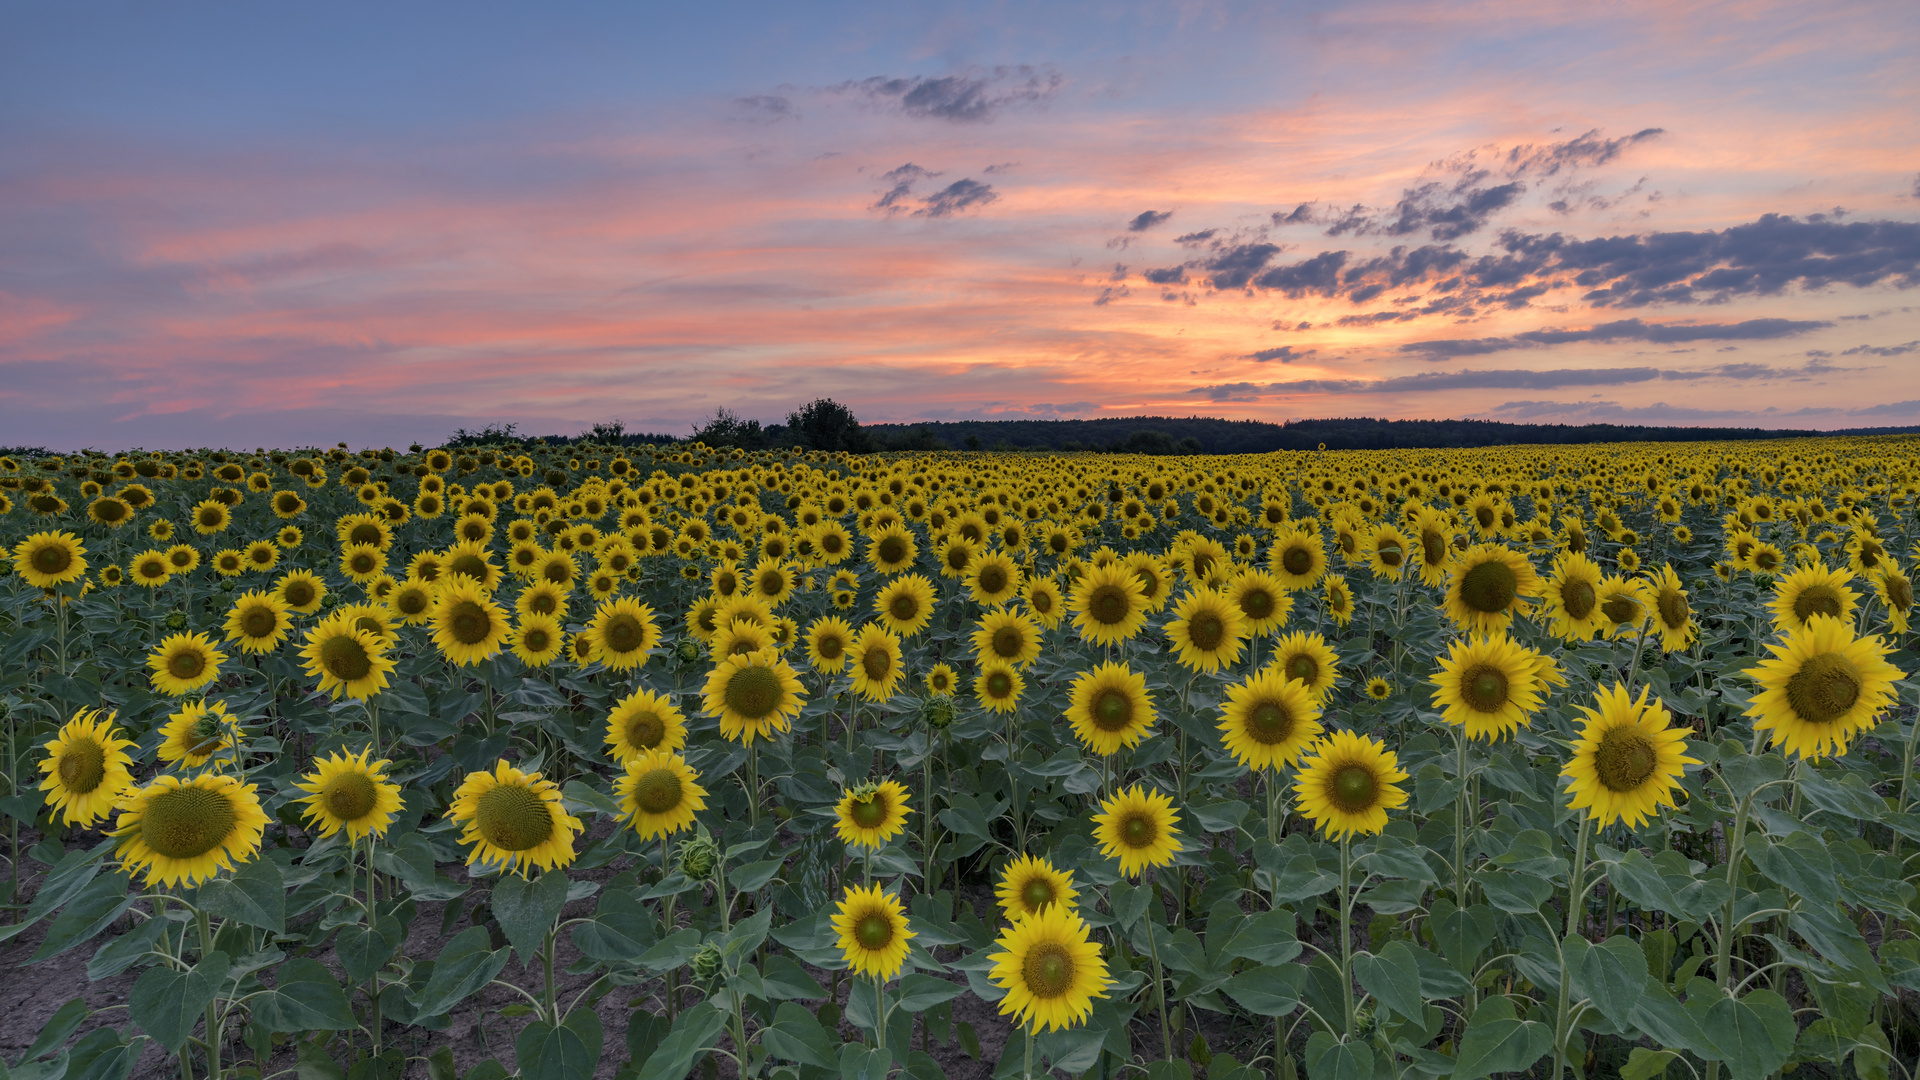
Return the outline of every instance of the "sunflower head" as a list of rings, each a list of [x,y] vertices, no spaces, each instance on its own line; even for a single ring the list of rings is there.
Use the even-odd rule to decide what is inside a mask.
[[[85,574],[88,565],[84,557],[87,550],[78,537],[64,531],[35,533],[17,543],[13,549],[15,572],[35,588],[52,588],[78,580]]]
[[[188,778],[170,774],[159,776],[151,785],[132,791],[121,800],[114,833],[123,863],[129,870],[143,870],[146,885],[193,886],[256,856],[268,818],[260,806],[256,787],[226,775],[205,773]]]
[[[882,847],[904,829],[909,811],[907,790],[896,781],[863,783],[846,791],[836,807],[837,831],[844,843],[872,849]]]
[[[1058,869],[1045,859],[1024,855],[1004,868],[995,893],[999,904],[1011,920],[1035,914],[1052,905],[1059,904],[1073,908],[1078,894],[1073,885],[1072,872]]]
[[[1885,659],[1891,649],[1878,636],[1856,637],[1850,624],[1821,615],[1788,632],[1785,642],[1766,646],[1775,656],[1744,672],[1762,687],[1746,711],[1756,718],[1754,728],[1771,732],[1771,745],[1808,760],[1845,753],[1852,739],[1875,726],[1880,715],[1894,700],[1894,683],[1906,676]]]
[[[616,799],[630,825],[646,840],[666,836],[692,827],[697,813],[704,808],[706,791],[697,781],[697,774],[678,754],[660,750],[649,750],[627,759],[625,772],[615,783]]]
[[[1314,747],[1315,753],[1304,761],[1294,787],[1296,808],[1333,838],[1346,839],[1356,834],[1369,835],[1381,833],[1387,823],[1387,811],[1404,805],[1408,796],[1397,784],[1408,777],[1397,765],[1397,756],[1378,740],[1349,731],[1334,731]]]
[[[221,664],[228,658],[202,633],[181,633],[168,636],[153,650],[148,659],[152,682],[159,692],[172,696],[186,696],[202,689],[219,678]]]
[[[1144,627],[1148,606],[1140,580],[1128,567],[1118,561],[1102,566],[1094,566],[1073,587],[1071,607],[1075,616],[1074,622],[1082,637],[1095,644],[1113,644],[1133,638]]]
[[[838,936],[838,944],[850,967],[858,974],[888,979],[898,974],[905,963],[912,939],[918,935],[909,928],[907,917],[898,898],[883,891],[881,887],[849,886],[831,921]]]
[[[129,770],[132,760],[125,750],[136,745],[113,726],[117,713],[109,712],[102,716],[98,710],[82,709],[48,743],[40,767],[44,777],[39,786],[51,807],[60,810],[62,824],[86,827],[105,817],[133,781]]]
[[[474,845],[467,863],[517,871],[524,876],[536,867],[546,870],[569,864],[574,857],[573,840],[583,827],[578,819],[565,813],[558,787],[537,773],[525,773],[501,759],[492,771],[470,772],[457,791],[447,816],[465,827],[460,842]]]
[[[686,720],[670,696],[638,688],[615,705],[609,715],[604,740],[614,758],[624,764],[653,751],[678,752],[686,743]]]
[[[1569,806],[1585,810],[1602,826],[1624,821],[1638,828],[1663,805],[1674,806],[1673,789],[1678,785],[1684,765],[1700,763],[1685,754],[1687,729],[1673,729],[1670,714],[1657,699],[1649,701],[1650,688],[1644,688],[1635,700],[1620,683],[1599,693],[1595,708],[1581,707],[1585,718],[1573,755],[1560,774],[1569,779]]]
[[[1070,690],[1070,703],[1066,715],[1076,737],[1095,753],[1106,756],[1137,745],[1151,733],[1157,718],[1144,676],[1119,663],[1108,662],[1078,675]]]
[[[1136,784],[1103,801],[1100,814],[1094,816],[1094,837],[1104,854],[1118,859],[1123,875],[1136,878],[1143,870],[1171,864],[1181,848],[1178,813],[1173,809],[1171,800],[1157,790]]]
[[[998,1007],[1002,1015],[1012,1015],[1020,1025],[1035,1030],[1060,1030],[1082,1022],[1091,1014],[1093,999],[1105,997],[1110,984],[1099,944],[1090,940],[1090,930],[1084,919],[1067,904],[1053,903],[1031,914],[1018,916],[996,941],[999,951],[991,954],[990,980],[1007,990]]]
[[[787,730],[805,701],[797,675],[776,650],[768,649],[752,653],[718,657],[704,689],[703,712],[719,719],[723,735],[733,740],[749,742]]]
[[[315,768],[294,786],[308,793],[300,802],[306,805],[303,817],[314,824],[324,837],[344,830],[351,840],[383,835],[402,806],[399,785],[387,779],[385,771],[391,763],[385,759],[371,761],[369,746],[358,754],[340,753],[315,760]]]
[[[1273,668],[1267,668],[1230,687],[1223,709],[1224,717],[1219,725],[1227,751],[1243,766],[1257,771],[1295,764],[1323,731],[1320,706],[1303,682],[1289,679]]]

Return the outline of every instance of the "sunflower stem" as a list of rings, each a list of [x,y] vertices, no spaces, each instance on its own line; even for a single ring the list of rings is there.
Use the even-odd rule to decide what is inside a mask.
[[[554,956],[555,952],[556,928],[550,926],[544,934],[542,950],[542,958],[544,981],[543,1001],[548,1023],[558,1026],[561,1020],[557,1010]]]
[[[1632,659],[1626,683],[1626,688],[1630,696],[1637,677],[1643,652],[1643,647],[1647,632],[1651,624],[1651,615],[1642,621],[1635,641]]]
[[[884,997],[885,977],[876,972],[875,979],[875,991],[876,995],[875,1012],[875,1032],[876,1044],[879,1049],[885,1049],[885,1040],[887,1021]]]
[[[207,1070],[208,1080],[218,1080],[222,1074],[221,1059],[222,1040],[221,1027],[221,1015],[217,1000],[209,1002],[205,1011]],[[206,910],[198,909],[196,913],[201,943],[201,957],[203,961],[213,951],[213,936],[210,917]]]
[[[1909,788],[1912,777],[1916,748],[1916,741],[1920,739],[1920,715],[1910,725],[1903,762],[1903,767],[1896,810],[1899,814],[1904,814],[1909,803]],[[1890,854],[1896,861],[1900,859],[1902,835],[1896,831],[1892,843]]]
[[[1150,909],[1144,925],[1146,932],[1154,975],[1154,998],[1157,1008],[1163,1044],[1164,1060],[1173,1061],[1170,1031],[1168,1022],[1164,975],[1161,961],[1158,955],[1153,914]],[[1151,876],[1142,884],[1152,888],[1153,882]]]
[[[1028,1080],[1032,1079],[1032,1063],[1035,1038],[1034,1031],[1034,1022],[1030,1020],[1025,1030],[1025,1044],[1023,1076]]]
[[[759,818],[760,787],[758,773],[758,740],[748,740],[748,791],[750,807],[750,824],[757,826]]]

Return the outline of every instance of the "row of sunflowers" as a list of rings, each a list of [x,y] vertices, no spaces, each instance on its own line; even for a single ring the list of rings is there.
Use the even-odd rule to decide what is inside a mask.
[[[1181,1077],[1772,1076],[1801,1065],[1859,1077],[1909,1075],[1920,1048],[1914,799],[1910,560],[1920,469],[1911,439],[1154,458],[1101,455],[747,453],[699,445],[93,454],[0,460],[0,517],[13,558],[1,619],[9,962],[85,968],[79,995],[21,1030],[10,1074],[34,1077],[554,1078],[997,1076]]]

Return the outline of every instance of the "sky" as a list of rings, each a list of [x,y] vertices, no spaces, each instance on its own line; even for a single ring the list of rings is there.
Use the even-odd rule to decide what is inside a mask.
[[[0,5],[0,443],[95,448],[429,443],[493,422],[567,435],[601,420],[682,436],[720,407],[771,423],[816,396],[846,402],[863,421],[1189,415],[1266,419],[1366,416],[1835,429],[1920,423],[1920,8],[1909,1],[1397,0],[1351,3],[746,4],[76,3]]]

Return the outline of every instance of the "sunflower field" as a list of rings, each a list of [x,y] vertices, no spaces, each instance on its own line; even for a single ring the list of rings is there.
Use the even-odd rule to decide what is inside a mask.
[[[869,455],[544,443],[455,449],[226,451],[0,458],[0,723],[1,1080],[400,1080],[991,1077],[1196,1080],[1548,1077],[1914,1078],[1920,1051],[1920,857],[1911,579],[1920,443],[1875,439],[1206,457],[937,453]]]

